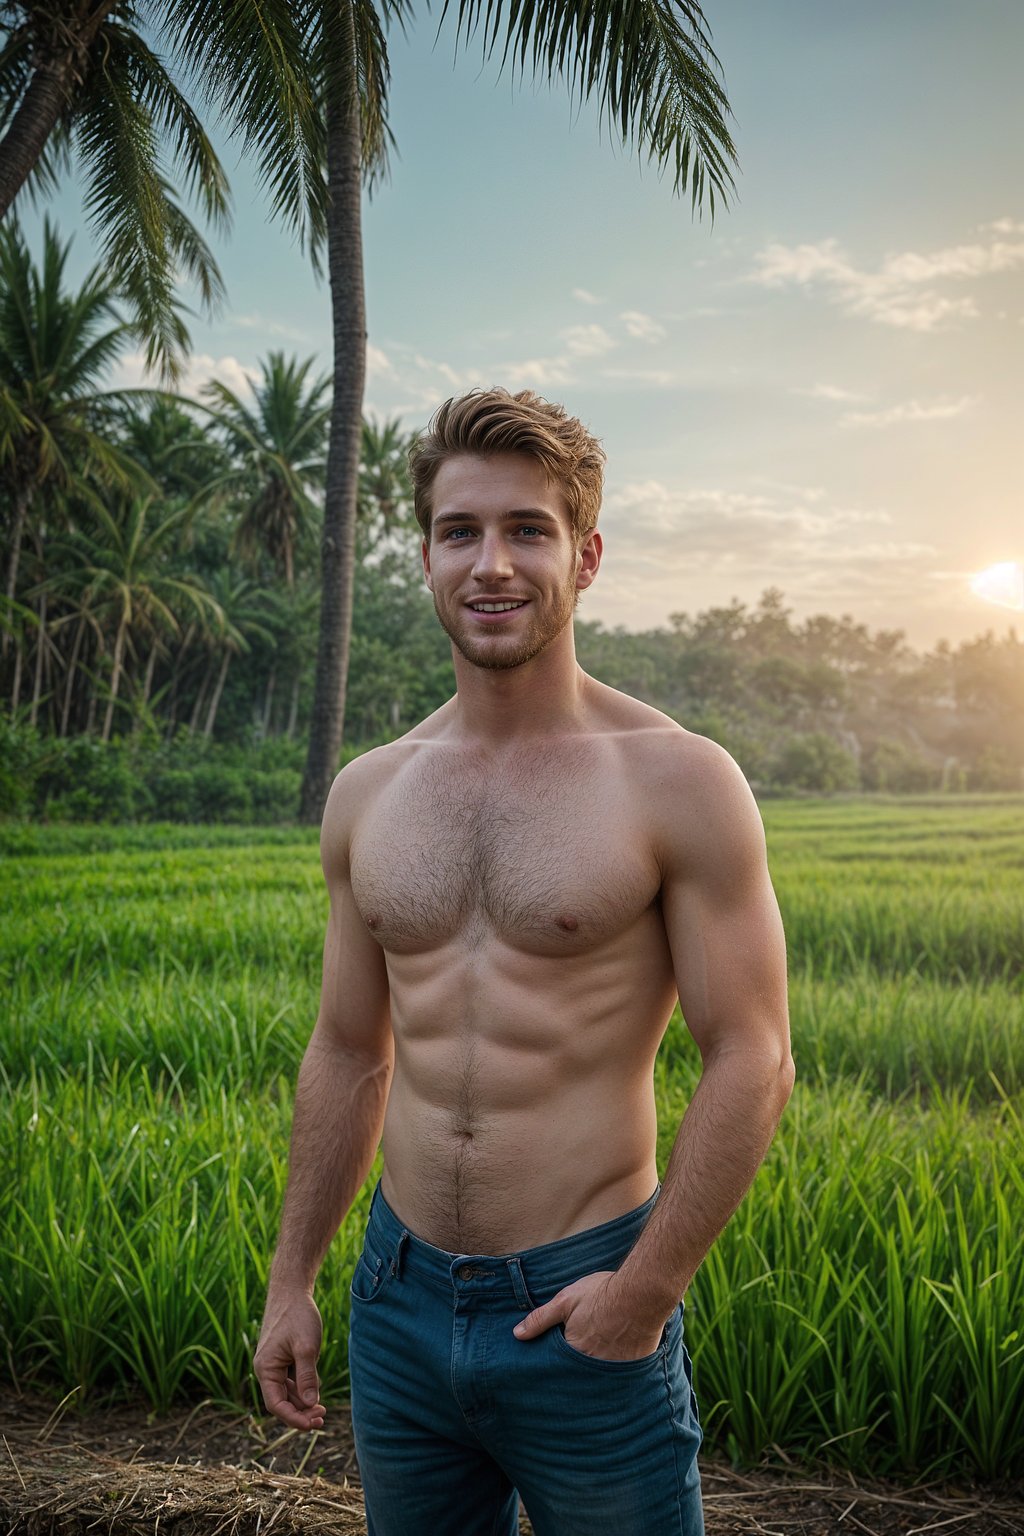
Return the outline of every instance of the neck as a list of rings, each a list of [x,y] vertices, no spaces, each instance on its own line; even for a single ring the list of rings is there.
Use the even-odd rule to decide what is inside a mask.
[[[496,671],[472,665],[453,645],[453,658],[457,687],[454,719],[458,735],[479,745],[497,747],[520,740],[577,731],[583,721],[585,689],[590,681],[576,661],[573,627],[571,621],[545,650],[520,667]]]

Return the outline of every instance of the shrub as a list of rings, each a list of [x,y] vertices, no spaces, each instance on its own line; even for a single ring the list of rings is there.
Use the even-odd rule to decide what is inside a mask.
[[[246,822],[252,816],[252,795],[244,774],[239,770],[214,763],[203,763],[197,766],[193,775],[193,785],[195,816],[199,821],[214,822]]]
[[[853,755],[832,737],[823,732],[798,733],[787,740],[776,757],[772,775],[774,781],[787,787],[822,792],[857,789],[859,782],[859,767]]]
[[[196,816],[196,796],[193,772],[185,769],[170,767],[158,770],[149,781],[152,802],[152,819],[186,822],[191,821]]]
[[[297,819],[302,775],[296,769],[282,768],[268,772],[253,772],[250,779],[253,819],[260,824],[269,824]]]

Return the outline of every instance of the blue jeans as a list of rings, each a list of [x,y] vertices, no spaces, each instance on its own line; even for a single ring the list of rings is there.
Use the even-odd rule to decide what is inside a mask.
[[[446,1253],[408,1232],[389,1207],[378,1186],[372,1202],[364,1249],[353,1273],[349,1353],[355,1446],[365,1493],[369,1536],[515,1536],[520,1495],[537,1536],[704,1536],[697,1455],[702,1438],[683,1333],[683,1303],[672,1314],[655,1353],[636,1361],[604,1361],[575,1351],[558,1324],[534,1341],[518,1341],[511,1329],[526,1313],[584,1274],[617,1268],[640,1234],[658,1195],[622,1217],[562,1240],[503,1256]]]

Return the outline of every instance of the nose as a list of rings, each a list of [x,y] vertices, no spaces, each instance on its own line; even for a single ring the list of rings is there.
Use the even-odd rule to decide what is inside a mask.
[[[508,579],[512,576],[514,568],[508,543],[500,530],[496,529],[483,530],[476,544],[473,574],[482,583],[492,580]]]

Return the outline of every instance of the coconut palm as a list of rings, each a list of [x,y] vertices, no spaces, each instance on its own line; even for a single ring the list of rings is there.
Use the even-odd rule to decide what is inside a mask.
[[[136,497],[126,500],[114,514],[101,505],[96,506],[96,526],[92,534],[78,534],[88,599],[114,641],[102,740],[109,740],[129,648],[134,643],[136,656],[144,644],[153,646],[161,629],[178,636],[182,614],[188,610],[207,623],[221,623],[220,609],[202,582],[176,568],[173,557],[191,509],[181,506],[151,522],[152,497]]]
[[[130,329],[116,312],[112,287],[98,267],[89,272],[78,291],[67,290],[62,279],[68,251],[48,222],[44,226],[42,266],[36,266],[18,230],[0,229],[0,492],[5,515],[4,537],[8,552],[5,575],[5,610],[14,612],[23,542],[30,517],[47,512],[52,528],[69,496],[96,500],[98,488],[151,487],[147,475],[111,437],[111,409],[118,393],[99,389],[99,383],[130,340]],[[7,655],[8,635],[5,625],[0,650]],[[15,669],[20,673],[20,644]]]
[[[413,496],[408,454],[416,434],[403,431],[399,418],[386,420],[382,425],[372,417],[363,421],[357,505],[361,548],[370,549],[397,528],[403,519],[410,520]]]
[[[271,640],[271,632],[266,622],[267,608],[271,595],[246,576],[223,566],[209,581],[209,592],[218,609],[219,617],[205,629],[210,661],[197,696],[194,718],[198,722],[201,706],[208,699],[203,735],[208,738],[212,733],[231,662],[237,656],[249,651],[251,639]]]
[[[72,165],[85,191],[85,208],[112,280],[124,297],[146,347],[147,362],[173,377],[189,342],[174,284],[182,271],[194,281],[207,311],[215,308],[223,290],[219,271],[201,235],[177,200],[164,164],[172,158],[188,193],[216,229],[226,227],[229,210],[228,181],[196,111],[141,28],[154,32],[187,82],[197,88],[204,104],[219,112],[256,158],[275,213],[281,213],[303,238],[322,228],[322,177],[313,173],[319,138],[301,58],[295,7],[286,0],[249,0],[243,5],[217,5],[199,0],[0,0],[0,220],[25,184],[35,193],[49,191]]]
[[[334,376],[322,543],[322,601],[310,740],[299,813],[304,821],[318,821],[336,768],[341,743],[351,625],[366,336],[361,239],[361,191],[384,171],[391,137],[387,124],[389,73],[385,28],[410,19],[410,0],[380,0],[376,6],[362,2],[304,10],[314,77],[321,85],[327,171],[327,254],[331,288]],[[632,144],[660,167],[671,166],[675,192],[691,191],[691,206],[702,209],[706,190],[713,219],[716,195],[724,200],[736,154],[724,119],[729,110],[700,6],[693,0],[601,0],[596,4],[537,3],[526,5],[460,0],[457,7],[445,0],[442,19],[453,16],[458,50],[479,34],[486,59],[500,49],[500,63],[550,81],[563,80],[575,100],[596,100],[613,137]]]
[[[129,398],[117,419],[117,440],[130,455],[160,486],[165,497],[188,501],[227,467],[225,449],[209,428],[197,422],[193,413],[178,400],[157,392],[150,396]]]
[[[322,490],[325,472],[325,448],[331,407],[325,398],[330,386],[327,376],[307,380],[314,358],[286,360],[282,352],[271,352],[261,364],[261,379],[254,384],[251,405],[220,381],[214,381],[205,387],[206,411],[222,431],[229,458],[226,468],[208,480],[196,497],[197,503],[228,496],[240,509],[235,541],[239,553],[255,565],[264,554],[283,577],[288,590],[294,586],[296,548],[304,539],[308,541],[320,518],[315,494]]]

